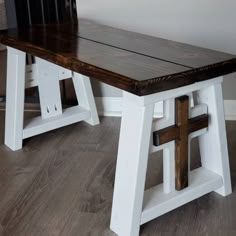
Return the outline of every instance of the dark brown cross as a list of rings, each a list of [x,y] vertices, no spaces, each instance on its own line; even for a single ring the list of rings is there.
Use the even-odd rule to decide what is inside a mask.
[[[175,182],[176,190],[182,190],[188,186],[188,138],[189,134],[198,130],[208,127],[208,116],[209,115],[205,114],[189,119],[189,96],[183,96],[175,99],[176,124],[158,131],[154,132],[153,140],[154,146],[158,146],[171,141],[175,141]]]

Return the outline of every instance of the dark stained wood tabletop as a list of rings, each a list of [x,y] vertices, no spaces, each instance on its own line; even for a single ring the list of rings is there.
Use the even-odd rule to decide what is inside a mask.
[[[0,32],[0,42],[8,46],[15,48],[57,64],[64,67],[88,76],[113,86],[127,91],[140,96],[176,88],[231,73],[236,71],[236,56],[194,46],[123,30],[97,24],[91,21],[79,19],[79,24],[44,25],[38,25],[22,29],[12,29]]]

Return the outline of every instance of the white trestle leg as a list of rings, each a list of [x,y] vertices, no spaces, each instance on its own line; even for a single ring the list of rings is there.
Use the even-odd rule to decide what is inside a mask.
[[[92,125],[96,125],[99,124],[99,120],[93,94],[89,78],[61,67],[39,58],[35,58],[35,64],[26,65],[26,55],[22,52],[8,47],[7,89],[6,121],[5,144],[14,151],[22,148],[22,140],[54,129],[55,129],[81,121],[85,121]],[[41,116],[28,120],[24,120],[23,114],[24,112],[24,98],[25,88],[33,87],[38,86],[40,100]],[[59,81],[72,77],[79,105],[62,110],[62,108]]]
[[[163,190],[165,193],[169,193],[173,191],[174,191],[175,187],[175,164],[174,166],[175,158],[175,143],[174,141],[167,143],[169,144],[162,145],[158,147],[153,146],[153,140],[151,140],[150,151],[150,153],[160,151],[158,150],[163,150]],[[163,118],[155,120],[153,123],[153,131],[156,131],[175,124],[175,100],[172,98],[167,100],[163,101]]]
[[[5,144],[13,150],[17,150],[22,148],[23,124],[24,100],[25,77],[26,59],[26,54],[18,50],[8,47],[7,64],[7,77],[6,100],[6,108],[5,131]]]
[[[124,103],[120,136],[119,150],[118,155],[113,202],[111,224],[111,229],[119,235],[122,236],[137,236],[139,233],[140,223],[142,208],[145,180],[148,158],[151,131],[154,108],[154,104],[146,105],[141,105],[132,101],[132,97],[135,96],[124,92]]]
[[[163,192],[167,194],[175,190],[175,142],[173,141],[166,145],[166,148],[163,149]]]
[[[220,194],[224,196],[229,195],[232,191],[230,175],[229,161],[228,154],[228,148],[226,134],[225,121],[223,101],[222,90],[221,83],[218,83],[201,90],[197,92],[197,102],[204,103],[208,105],[208,113],[210,116],[210,120],[209,124],[208,131],[205,135],[199,137],[199,141],[201,157],[202,166],[207,169],[212,171],[222,176],[223,182],[223,186],[215,191]]]
[[[231,185],[228,155],[221,84],[224,79],[220,77],[211,80],[200,82],[180,88],[155,94],[140,97],[124,92],[124,101],[117,164],[112,210],[111,229],[120,236],[138,236],[141,225],[176,208],[213,191],[225,196],[232,192]],[[192,171],[188,168],[189,183],[188,187],[180,191],[175,191],[175,140],[159,146],[153,146],[152,136],[152,132],[175,125],[175,113],[174,104],[175,98],[185,95],[192,96],[192,92],[197,98],[197,104],[193,107],[189,107],[189,119],[195,118],[205,114],[209,114],[209,127],[190,133],[188,144],[190,148],[190,140],[195,137],[199,137],[202,166]],[[154,187],[144,191],[144,187],[149,153],[156,152],[163,149],[163,184]],[[153,113],[154,105],[159,101],[164,101],[164,117],[161,119],[153,119]],[[189,147],[189,164],[190,162],[190,149]]]
[[[40,101],[41,113],[42,119],[45,119],[60,115],[62,114],[62,108],[61,99],[60,88],[58,78],[58,66],[48,62],[39,58],[36,58],[37,67],[39,76],[38,81],[38,86]]]
[[[90,80],[90,78],[80,74],[73,72],[73,76],[72,78],[76,94],[77,98],[78,101],[80,106],[88,110],[90,110],[91,114],[91,116],[88,120],[84,120],[91,125],[95,125],[99,124],[99,120],[96,106],[94,98],[92,91]]]

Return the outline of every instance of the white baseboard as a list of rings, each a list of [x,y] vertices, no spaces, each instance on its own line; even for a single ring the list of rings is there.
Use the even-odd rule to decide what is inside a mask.
[[[96,97],[95,99],[99,115],[104,116],[110,116],[117,117],[121,117],[122,113],[122,107],[123,99],[120,97]],[[157,117],[162,117],[163,111],[162,102],[159,102],[155,107],[154,116]]]
[[[96,97],[95,99],[97,107],[98,112],[100,116],[120,117],[121,117],[122,111],[122,98],[120,97]],[[236,120],[236,100],[226,100],[224,101],[225,111],[225,119],[228,120]],[[155,118],[156,117],[162,117],[163,115],[163,111],[162,102],[161,102],[156,105],[154,113]],[[27,109],[27,111],[35,111],[35,109],[29,110],[31,109]]]
[[[96,97],[96,102],[99,115],[105,116],[109,116],[120,117],[122,113],[122,98],[120,97]],[[226,100],[224,101],[225,109],[225,116],[226,120],[236,120],[236,100]],[[162,101],[156,105],[154,113],[155,117],[162,117],[163,113]]]
[[[225,116],[226,120],[236,120],[236,100],[226,100],[224,101],[225,111]]]
[[[99,115],[104,116],[110,116],[119,117],[121,116],[122,108],[122,98],[118,97],[96,97],[95,100],[97,107],[97,108]]]
[[[6,49],[6,46],[1,44],[0,45],[0,51],[2,51]]]

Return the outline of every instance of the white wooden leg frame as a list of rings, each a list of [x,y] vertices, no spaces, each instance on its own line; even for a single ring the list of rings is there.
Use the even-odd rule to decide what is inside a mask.
[[[31,65],[26,65],[26,56],[24,52],[8,47],[7,80],[6,105],[6,119],[5,142],[6,145],[13,150],[17,150],[22,148],[23,139],[27,138],[61,127],[81,121],[85,121],[92,125],[100,124],[90,82],[89,78],[79,74],[72,72],[54,64],[48,62],[39,58],[35,58],[36,63]],[[24,94],[25,88],[33,87],[38,85],[40,100],[41,116],[24,122]],[[72,77],[79,105],[64,110],[62,109],[59,80],[68,78]]]
[[[232,192],[231,185],[226,135],[223,102],[221,89],[222,77],[198,83],[173,90],[140,97],[124,92],[124,107],[122,120],[116,173],[111,222],[111,229],[120,236],[138,236],[141,225],[178,207],[204,195],[213,191],[225,196]],[[190,109],[190,118],[209,112],[209,127],[195,132],[190,135],[189,139],[199,136],[200,144],[202,167],[189,172],[189,186],[183,190],[179,191],[175,191],[175,173],[174,150],[175,146],[173,141],[157,147],[154,147],[152,143],[152,132],[174,124],[174,99],[182,95],[186,95],[194,93],[198,104]],[[144,191],[145,180],[148,158],[149,153],[158,151],[163,149],[164,160],[163,173],[164,173],[163,184]],[[165,118],[153,122],[153,116],[154,104],[160,101],[164,101],[164,108]]]

